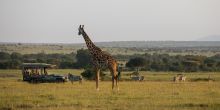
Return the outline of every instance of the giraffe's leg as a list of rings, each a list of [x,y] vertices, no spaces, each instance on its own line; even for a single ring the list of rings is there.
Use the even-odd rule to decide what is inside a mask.
[[[113,69],[113,73],[115,77],[116,87],[118,91],[119,89],[118,84],[119,78],[119,74],[117,72],[117,68],[116,70],[117,66],[116,64],[115,67]]]
[[[99,84],[99,79],[100,69],[96,69],[96,90],[99,91],[99,85],[98,82]]]
[[[118,91],[119,91],[118,82],[118,75],[115,80],[116,80],[116,86]]]
[[[111,65],[110,64],[109,69],[112,75],[112,90],[113,90],[115,85],[114,82],[116,83],[116,87],[118,87],[117,82],[118,84],[117,80],[118,76],[117,78],[116,67],[118,65]]]
[[[114,88],[114,76],[112,74],[112,91]]]

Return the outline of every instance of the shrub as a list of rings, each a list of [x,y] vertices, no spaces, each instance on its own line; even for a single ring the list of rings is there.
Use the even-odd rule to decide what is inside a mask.
[[[95,80],[96,76],[96,74],[94,70],[90,68],[87,68],[86,70],[81,73],[81,74],[83,77],[84,78],[88,80]],[[105,75],[101,70],[100,73],[100,78],[103,79]]]

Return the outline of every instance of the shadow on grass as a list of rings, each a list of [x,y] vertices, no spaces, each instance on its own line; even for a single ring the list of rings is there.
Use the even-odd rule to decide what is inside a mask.
[[[179,104],[174,106],[177,108],[207,108],[212,110],[216,110],[220,108],[220,104],[197,104],[191,103],[187,103],[185,104]]]
[[[191,79],[190,81],[195,82],[202,81],[206,82],[210,81],[214,81],[214,79],[206,78],[193,78],[195,79]]]

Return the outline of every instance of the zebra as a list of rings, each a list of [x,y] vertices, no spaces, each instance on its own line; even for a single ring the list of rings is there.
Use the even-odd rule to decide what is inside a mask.
[[[80,76],[75,75],[68,73],[68,80],[71,81],[72,85],[74,81],[79,81],[80,84],[82,84],[82,77]]]
[[[185,82],[186,78],[186,76],[180,76],[180,81],[181,81]]]
[[[185,82],[186,78],[186,76],[185,76],[181,74],[181,75],[174,76],[173,79],[174,82],[182,81]]]
[[[131,79],[135,81],[143,81],[144,80],[144,76],[130,76]]]

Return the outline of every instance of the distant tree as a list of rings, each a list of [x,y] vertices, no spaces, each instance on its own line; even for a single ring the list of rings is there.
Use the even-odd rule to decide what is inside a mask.
[[[212,67],[216,64],[216,60],[212,58],[208,58],[204,60],[204,65],[205,63],[208,67]]]
[[[10,65],[9,67],[10,63],[9,65],[10,62],[0,62],[0,69],[10,69]]]
[[[197,61],[187,61],[189,60],[185,61],[182,62],[185,68],[184,71],[189,72],[195,72],[199,71],[199,67],[200,63]]]
[[[62,61],[75,62],[76,62],[76,57],[75,59],[76,55],[75,53],[69,53],[71,54],[66,54],[61,56]]]
[[[46,60],[48,55],[46,54],[44,53],[46,52],[40,52],[42,53],[38,53],[36,57],[38,58],[36,59],[39,59],[44,62]]]
[[[204,66],[206,71],[216,71],[220,70],[219,68],[220,56],[218,55],[214,55],[216,56],[209,57],[204,60]]]
[[[144,58],[140,57],[135,57],[137,58],[133,58],[129,60],[126,64],[127,67],[136,68],[136,72],[138,73],[139,72],[139,68],[145,66],[146,64],[146,60]]]
[[[169,65],[169,70],[172,71],[184,71],[184,67],[181,62],[173,62],[173,63]]]
[[[69,61],[64,61],[60,62],[59,68],[65,69],[72,68],[73,68],[73,64],[74,66],[73,62]]]
[[[0,53],[0,60],[10,60],[11,58],[9,53],[1,52]]]
[[[87,68],[91,67],[91,55],[90,55],[88,50],[86,49],[87,50],[81,49],[77,51],[76,58],[77,61],[76,64],[78,68]]]
[[[40,58],[38,58],[36,59],[38,63],[46,63],[46,59]]]
[[[163,71],[163,68],[164,64],[158,61],[153,61],[155,62],[152,62],[151,66],[151,70],[158,71]]]
[[[22,63],[20,60],[14,59],[15,60],[11,60],[9,63],[9,68],[15,69],[19,69]]]
[[[12,60],[20,60],[20,62],[23,58],[23,57],[20,53],[14,52],[10,55]]]
[[[220,61],[219,62],[218,61],[216,65],[217,71],[220,71]]]

